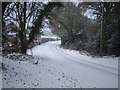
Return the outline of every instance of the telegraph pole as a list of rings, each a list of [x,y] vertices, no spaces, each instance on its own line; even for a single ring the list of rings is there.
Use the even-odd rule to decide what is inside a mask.
[[[103,0],[102,7],[102,15],[101,26],[100,39],[100,56],[103,56],[103,32],[104,26],[103,28],[104,24],[104,2]]]

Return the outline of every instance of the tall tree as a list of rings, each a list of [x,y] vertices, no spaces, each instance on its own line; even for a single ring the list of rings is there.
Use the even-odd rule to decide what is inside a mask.
[[[41,26],[42,26],[42,22],[44,19],[44,17],[47,17],[53,8],[57,6],[59,7],[61,5],[58,3],[52,3],[44,4],[41,2],[36,3],[26,2],[14,2],[10,4],[9,7],[5,8],[7,9],[2,11],[4,11],[4,19],[6,23],[6,24],[11,23],[13,23],[17,25],[20,29],[18,30],[17,31],[19,35],[21,49],[21,53],[26,53],[26,51],[28,47],[35,38],[36,35],[39,34]],[[32,30],[28,29],[32,27]],[[8,16],[8,12],[10,12],[9,14]],[[27,36],[28,34],[29,38]],[[15,8],[13,9],[10,8]]]
[[[93,2],[95,3],[91,2],[92,3],[86,2],[82,2],[84,3],[80,3],[79,7],[83,9],[83,11],[85,11],[90,10],[90,9],[94,11],[93,14],[93,15],[97,15],[97,20],[98,18],[100,22],[101,20],[101,27],[100,42],[100,48],[99,46],[100,50],[100,54],[101,56],[103,55],[107,55],[109,52],[109,46],[110,42],[109,41],[112,35],[113,34],[119,30],[119,28],[114,27],[114,29],[118,30],[116,31],[110,31],[110,30],[109,26],[114,25],[115,27],[115,24],[118,25],[119,17],[120,17],[118,13],[120,13],[119,8],[120,10],[120,3],[118,2]],[[113,52],[112,50],[111,52]]]

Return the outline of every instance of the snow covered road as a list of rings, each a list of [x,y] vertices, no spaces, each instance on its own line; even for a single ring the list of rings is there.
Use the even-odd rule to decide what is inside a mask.
[[[80,54],[78,51],[64,49],[60,48],[60,42],[54,42],[49,42],[36,46],[32,49],[33,55],[35,57],[41,58],[30,61],[30,60],[15,61],[4,58],[3,59],[3,63],[5,64],[6,68],[6,70],[3,70],[3,88],[118,88],[118,58],[94,58],[96,57],[93,58],[89,56]],[[26,53],[31,54],[31,52],[29,49]],[[39,62],[36,64],[33,63],[37,61]]]
[[[79,87],[93,87],[110,88],[114,87],[112,88],[118,87],[118,62],[117,58],[103,58],[105,59],[97,58],[92,58],[88,56],[79,54],[79,52],[75,51],[65,50],[61,48],[59,48],[60,42],[50,42],[43,44],[39,46],[34,47],[33,50],[33,56],[38,57],[42,57],[46,59],[50,60],[50,62],[52,62],[56,63],[56,66],[53,67],[59,66],[60,67],[72,77],[77,78],[75,79],[79,81]],[[61,72],[62,74],[62,70],[58,72]]]

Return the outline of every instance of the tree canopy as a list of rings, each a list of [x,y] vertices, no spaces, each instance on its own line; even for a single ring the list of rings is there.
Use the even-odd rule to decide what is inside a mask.
[[[60,44],[64,47],[74,49],[76,50],[88,52],[93,55],[102,55],[100,56],[107,55],[112,55],[119,56],[120,54],[120,29],[120,2],[85,2],[77,3],[77,4],[73,2],[48,2],[47,4],[40,2],[13,2],[9,3],[3,3],[3,8],[2,12],[4,13],[3,16],[3,32],[4,42],[8,41],[6,40],[8,35],[6,35],[9,30],[13,32],[13,31],[19,36],[21,52],[25,54],[28,47],[33,41],[38,34],[42,34],[41,29],[43,25],[42,24],[46,17],[49,21],[49,25],[52,30],[53,33],[58,35],[61,39],[62,44]],[[12,28],[13,29],[8,29],[8,28]]]

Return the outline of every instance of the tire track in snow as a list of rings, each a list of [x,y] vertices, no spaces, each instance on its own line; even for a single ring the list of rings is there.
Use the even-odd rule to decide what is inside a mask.
[[[71,60],[71,61],[75,61],[76,63],[79,63],[88,67],[89,66],[95,69],[97,69],[105,72],[110,73],[116,76],[118,76],[118,70],[112,68],[110,68],[106,66],[104,67],[104,65],[100,65],[100,64],[98,64],[96,65],[97,64],[89,61],[88,62],[83,59],[81,59],[82,61],[78,61],[76,59],[80,59],[81,58],[73,57],[73,56],[69,55],[57,49],[57,47],[58,45],[53,45],[53,46],[51,46],[52,51],[53,51],[57,53],[60,55],[64,56],[65,58],[68,58],[69,60]],[[113,69],[114,73],[111,71]],[[97,65],[99,65],[98,67]],[[105,70],[106,68],[107,70]],[[67,55],[68,55],[68,56]],[[76,58],[76,59],[75,59]]]
[[[79,60],[75,58],[77,57],[75,57],[69,56],[69,55],[69,51],[67,54],[68,54],[67,56],[65,52],[63,54],[64,50],[60,52],[59,50],[56,50],[60,48],[55,47],[59,44],[55,44],[49,43],[51,44],[46,43],[46,45],[41,46],[42,50],[43,50],[42,55],[44,52],[45,57],[47,57],[48,58],[50,63],[55,63],[57,64],[52,66],[56,66],[56,65],[61,67],[61,69],[57,69],[58,72],[56,73],[56,71],[54,69],[50,69],[55,71],[54,75],[56,74],[57,79],[60,77],[57,77],[62,75],[60,74],[64,71],[66,72],[66,76],[70,79],[70,77],[74,77],[76,79],[80,82],[82,87],[107,87],[105,86],[111,87],[115,87],[113,86],[117,87],[117,83],[114,81],[117,81],[116,75],[115,74],[111,74],[111,72],[107,72],[104,70],[102,70],[104,67],[102,69],[98,67],[94,66],[94,64],[90,64],[90,63],[86,61],[86,63],[81,61],[81,62],[75,60]],[[60,79],[59,80],[59,81],[64,83],[64,82],[66,83],[65,87],[68,87],[66,86],[70,85],[70,87],[74,87],[74,82],[73,84],[69,83],[69,80],[67,79],[68,81]],[[80,85],[76,83],[77,87],[81,86]],[[41,48],[36,48],[37,50]],[[38,56],[42,54],[41,53],[39,54],[38,55]],[[77,55],[76,55],[76,56],[80,57]],[[75,80],[72,81],[75,82]],[[65,75],[64,77],[66,78]],[[58,68],[57,66],[56,68]],[[83,59],[84,61],[84,58]],[[99,76],[96,76],[97,75]],[[71,80],[70,81],[71,83]]]
[[[101,66],[108,68],[110,68],[118,71],[118,68],[116,67],[114,67],[102,64],[99,64],[95,62],[90,61],[86,61],[85,59],[82,59],[80,60],[84,60],[85,63],[86,62],[93,63],[98,65]],[[80,59],[80,58],[74,56],[70,54],[66,53],[65,52],[60,50],[61,48],[57,45],[55,48],[60,52],[70,56],[75,58]]]

